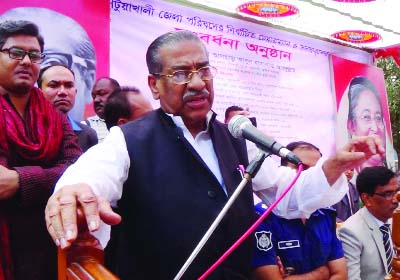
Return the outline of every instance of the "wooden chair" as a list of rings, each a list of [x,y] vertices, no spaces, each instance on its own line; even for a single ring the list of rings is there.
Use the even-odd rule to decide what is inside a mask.
[[[93,236],[89,232],[81,211],[78,211],[78,238],[69,249],[65,250],[58,249],[58,280],[117,280],[120,279],[104,267],[104,252],[98,240]]]

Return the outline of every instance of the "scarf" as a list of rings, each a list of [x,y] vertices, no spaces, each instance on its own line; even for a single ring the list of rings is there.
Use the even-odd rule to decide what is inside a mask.
[[[8,95],[0,95],[0,164],[10,168],[10,160],[12,156],[16,155],[18,159],[25,160],[29,162],[37,162],[37,164],[43,166],[54,160],[58,153],[62,142],[63,134],[63,124],[62,117],[44,97],[41,91],[37,88],[33,88],[30,93],[30,98],[27,104],[24,114],[24,119],[21,117],[9,100]],[[9,239],[9,232],[7,224],[7,217],[0,207],[0,280],[13,280],[12,266],[12,262]]]
[[[35,88],[31,92],[30,101],[29,99],[25,113],[25,120],[21,117],[10,102],[8,101],[6,96],[0,95],[0,109],[2,113],[0,117],[0,131],[5,132],[0,134],[0,147],[6,156],[10,156],[11,151],[15,152],[20,158],[30,161],[39,161],[42,165],[50,162],[55,158],[59,151],[63,135],[62,118],[60,114],[55,109],[44,97],[42,93],[39,89]]]

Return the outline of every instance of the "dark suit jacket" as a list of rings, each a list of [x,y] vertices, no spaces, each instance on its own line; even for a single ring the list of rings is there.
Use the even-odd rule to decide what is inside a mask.
[[[138,120],[121,126],[126,141],[131,163],[128,178],[124,185],[122,197],[118,205],[123,218],[121,226],[120,245],[117,258],[117,274],[123,279],[173,279],[223,207],[228,199],[219,182],[209,168],[183,135],[182,130],[176,126],[172,119],[159,109]],[[254,218],[252,191],[249,183],[244,189],[204,247],[181,279],[196,279],[210,267],[250,226]],[[225,125],[217,121],[214,116],[209,125],[209,131],[228,195],[230,197],[242,179],[236,168],[239,164],[248,165],[245,141],[232,138]],[[250,265],[252,252],[250,238],[226,259],[208,279],[250,279]]]
[[[346,195],[343,197],[341,201],[334,205],[333,204],[333,208],[335,208],[337,212],[337,221],[342,222],[343,222],[353,214],[357,212],[360,208],[359,201],[359,195],[357,190],[355,186],[350,182],[348,183],[349,187],[349,192],[350,198]],[[349,202],[349,198],[350,200],[350,205]]]
[[[78,137],[79,141],[79,145],[81,148],[83,152],[84,152],[90,148],[98,143],[98,140],[96,131],[90,127],[84,124],[74,121],[75,124],[81,128],[81,130],[74,130],[74,132]]]

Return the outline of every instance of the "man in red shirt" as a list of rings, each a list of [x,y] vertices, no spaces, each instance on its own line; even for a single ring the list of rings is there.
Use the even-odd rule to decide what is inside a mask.
[[[42,52],[44,43],[36,25],[27,21],[6,21],[0,24],[0,109],[2,113],[0,117],[0,273],[0,279],[56,279],[57,265],[56,249],[47,233],[43,213],[45,205],[53,190],[55,183],[67,167],[76,160],[81,153],[76,136],[72,130],[66,117],[57,111],[43,96],[42,92],[33,85],[38,77],[40,64],[44,56]]]

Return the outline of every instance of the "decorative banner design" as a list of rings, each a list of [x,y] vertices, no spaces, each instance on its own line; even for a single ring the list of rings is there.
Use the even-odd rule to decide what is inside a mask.
[[[331,35],[331,37],[342,40],[347,42],[356,43],[362,43],[360,44],[366,43],[370,43],[375,42],[382,39],[381,35],[377,33],[373,32],[357,30],[347,30],[343,31],[340,31],[335,33]]]
[[[237,11],[248,15],[268,18],[271,17],[285,17],[295,15],[299,13],[299,9],[292,5],[282,3],[262,1],[263,2],[248,2],[238,6]]]

